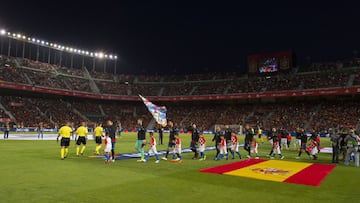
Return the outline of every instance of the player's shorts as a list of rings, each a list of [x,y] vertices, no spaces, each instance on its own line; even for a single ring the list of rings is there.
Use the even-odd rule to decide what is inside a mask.
[[[168,142],[168,148],[172,148],[175,147],[175,143],[171,142]]]
[[[281,138],[281,144],[287,144],[287,138]]]
[[[182,150],[181,151],[181,147],[177,147],[179,148],[174,148],[174,149],[173,153],[176,154],[181,154]]]
[[[199,152],[204,152],[205,150],[205,145],[200,145],[199,148]]]
[[[105,146],[104,152],[108,152],[107,153],[111,152],[112,146],[110,145],[106,145],[106,148]]]
[[[102,144],[102,140],[101,136],[96,136],[95,138],[95,142],[98,144]]]
[[[225,146],[221,146],[220,149],[220,154],[227,154],[227,148]]]
[[[232,147],[232,143],[231,140],[227,140],[226,142],[228,150],[229,149],[233,148]]]
[[[86,145],[86,140],[85,136],[79,136],[76,142],[77,145],[84,144],[82,145]]]
[[[302,143],[300,147],[300,149],[306,150],[306,143]]]
[[[70,138],[62,138],[61,141],[60,146],[68,147],[70,144]]]
[[[253,149],[251,151],[252,153],[256,153],[257,155],[258,151],[258,143],[255,143],[251,146],[253,146]]]
[[[231,150],[237,152],[239,151],[239,147],[238,144],[232,144]]]
[[[190,146],[190,148],[197,148],[197,144],[196,143],[191,141]]]
[[[157,154],[158,153],[156,147],[157,146],[154,146],[150,147],[150,148],[148,152],[150,154]]]

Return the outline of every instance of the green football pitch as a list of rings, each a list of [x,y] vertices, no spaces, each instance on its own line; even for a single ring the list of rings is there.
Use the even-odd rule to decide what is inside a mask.
[[[232,176],[201,173],[197,171],[201,169],[238,161],[240,159],[216,161],[212,160],[216,151],[206,151],[208,159],[204,161],[192,160],[190,152],[182,155],[184,160],[182,164],[165,161],[155,164],[152,156],[148,163],[138,163],[136,159],[120,160],[110,164],[105,164],[103,159],[87,157],[92,155],[96,144],[90,139],[83,157],[75,157],[75,146],[74,141],[71,142],[69,158],[60,161],[59,144],[55,141],[34,141],[0,140],[0,202],[152,202],[267,202],[357,202],[360,198],[360,169],[353,166],[345,166],[341,163],[332,171],[318,187],[278,182],[273,182]],[[136,134],[124,133],[118,140],[116,147],[116,153],[126,153],[135,152],[134,146]],[[286,161],[315,162],[304,156],[299,160],[295,159],[297,153],[292,150],[282,150]],[[319,158],[315,163],[331,163],[331,154],[320,153]],[[261,157],[265,157],[270,148],[270,144],[264,143],[259,148]],[[190,140],[190,135],[181,135],[183,148],[188,148]],[[322,138],[322,146],[326,147],[330,146],[328,138]],[[208,146],[214,145],[211,141],[212,135],[206,135]],[[158,150],[164,150],[167,145],[158,145]],[[165,142],[169,135],[165,134],[164,138]],[[245,154],[244,150],[240,148],[241,154]],[[244,138],[239,138],[241,144]]]

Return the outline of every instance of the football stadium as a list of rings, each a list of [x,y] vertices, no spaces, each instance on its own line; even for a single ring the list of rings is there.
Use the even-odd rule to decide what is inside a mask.
[[[360,58],[355,54],[330,60],[298,62],[295,50],[278,48],[268,51],[257,51],[246,56],[246,68],[242,71],[195,71],[187,70],[183,73],[129,72],[122,71],[121,61],[124,57],[115,52],[99,51],[64,42],[60,35],[54,40],[41,39],[41,33],[29,34],[14,25],[0,27],[1,48],[0,53],[0,167],[1,171],[0,192],[1,202],[233,202],[336,202],[355,201],[360,198],[357,186],[360,178],[359,168],[360,120]],[[75,40],[82,37],[74,35]]]

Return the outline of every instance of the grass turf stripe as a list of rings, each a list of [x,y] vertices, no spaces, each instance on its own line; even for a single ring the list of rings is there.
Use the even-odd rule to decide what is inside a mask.
[[[325,177],[336,167],[335,165],[325,164],[312,164],[312,165],[295,174],[284,181],[284,182],[291,183],[308,185],[315,186],[319,186]]]

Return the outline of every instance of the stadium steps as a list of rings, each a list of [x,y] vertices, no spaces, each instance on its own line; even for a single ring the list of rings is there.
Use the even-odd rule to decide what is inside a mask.
[[[354,81],[356,77],[356,74],[351,74],[347,83],[346,87],[350,87],[353,86]]]
[[[68,102],[66,102],[68,107],[71,107],[72,111],[79,116],[84,120],[86,120],[86,121],[90,119],[88,118],[75,108]]]
[[[102,116],[106,116],[106,115],[103,109],[101,104],[98,105],[98,106],[100,110]]]
[[[13,114],[4,107],[6,106],[3,106],[2,102],[1,104],[1,96],[0,98],[0,109],[2,109],[5,113],[5,114],[9,116],[9,118],[13,119],[14,121],[15,119],[15,118]]]
[[[156,121],[153,117],[147,126],[146,129],[154,129],[154,128],[156,124]]]
[[[164,91],[164,87],[161,87],[160,91],[159,92],[158,96],[162,96]]]
[[[84,67],[81,69],[83,69],[85,78],[87,78],[89,81],[89,85],[92,91],[93,92],[99,94],[100,92],[100,90],[91,76],[88,70]]]
[[[318,114],[321,109],[321,108],[322,107],[320,103],[316,108],[315,111],[310,115],[312,115],[308,121],[306,122],[304,128],[307,129],[310,127],[311,127],[311,125],[313,121],[314,117],[312,116]]]
[[[194,86],[190,92],[189,95],[192,95],[198,87],[199,86]]]

